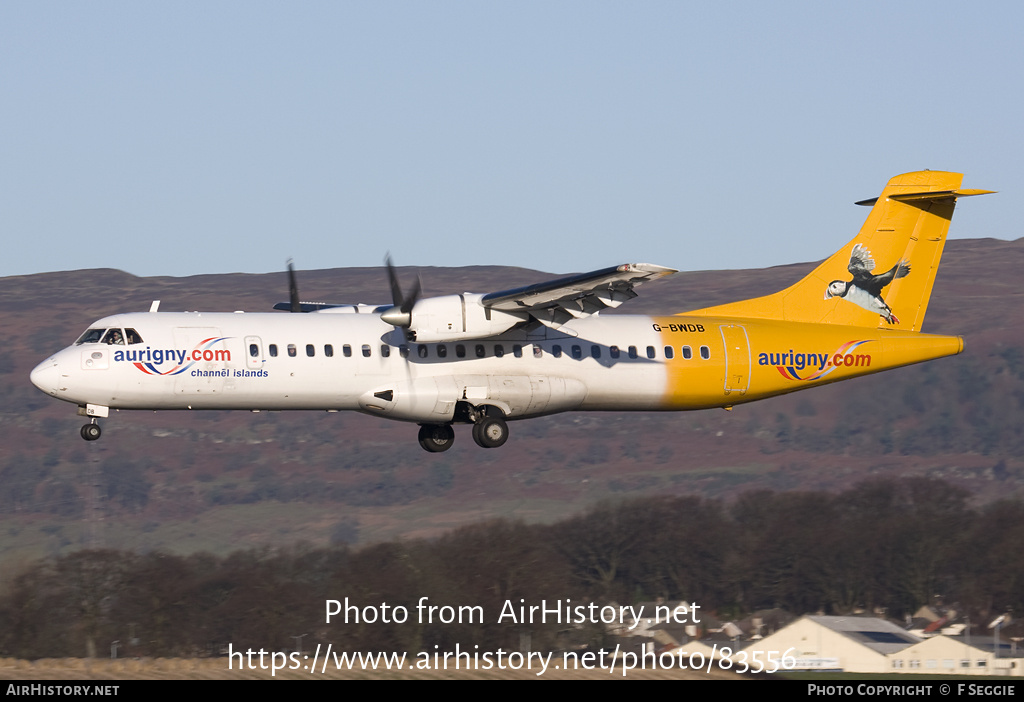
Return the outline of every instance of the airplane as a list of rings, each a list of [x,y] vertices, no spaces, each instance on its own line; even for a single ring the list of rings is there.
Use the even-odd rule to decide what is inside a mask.
[[[572,411],[693,410],[723,408],[960,353],[965,348],[962,337],[924,334],[921,330],[957,198],[993,192],[961,189],[962,174],[923,170],[891,178],[879,197],[857,203],[872,208],[858,235],[791,287],[768,296],[665,316],[601,315],[638,295],[634,288],[678,272],[652,264],[625,264],[522,287],[483,294],[461,293],[423,299],[418,281],[406,295],[388,256],[387,267],[392,305],[338,305],[300,301],[291,261],[288,266],[290,300],[274,307],[297,314],[251,313],[159,312],[159,300],[146,312],[118,314],[95,321],[72,345],[47,358],[31,372],[31,382],[48,395],[77,405],[79,414],[91,420],[81,428],[81,437],[92,442],[102,435],[97,419],[108,417],[110,410],[351,410],[419,425],[418,442],[428,453],[448,450],[455,440],[454,424],[470,424],[474,441],[483,448],[501,447],[509,437],[508,421]]]

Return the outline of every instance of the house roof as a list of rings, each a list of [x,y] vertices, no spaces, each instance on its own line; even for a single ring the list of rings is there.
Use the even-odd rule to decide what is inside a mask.
[[[918,643],[921,639],[889,621],[873,617],[836,616],[812,615],[807,617],[818,624],[847,637],[883,655],[894,653],[908,646]]]

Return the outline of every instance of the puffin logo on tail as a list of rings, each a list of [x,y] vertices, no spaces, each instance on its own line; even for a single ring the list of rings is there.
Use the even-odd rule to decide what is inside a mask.
[[[851,281],[833,280],[826,289],[824,299],[838,297],[853,303],[869,311],[878,313],[889,324],[899,324],[899,320],[884,300],[881,293],[893,280],[907,276],[911,270],[909,261],[902,259],[886,272],[876,275],[871,274],[876,265],[869,250],[859,243],[853,247],[848,270],[853,277]]]

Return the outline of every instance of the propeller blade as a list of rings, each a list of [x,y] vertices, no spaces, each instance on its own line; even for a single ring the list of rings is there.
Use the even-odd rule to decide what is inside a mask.
[[[409,313],[412,309],[418,299],[419,299],[421,291],[421,279],[417,276],[415,285],[409,296],[402,304],[401,309],[404,313]]]
[[[381,320],[400,328],[408,328],[411,324],[411,312],[421,293],[421,282],[418,276],[411,293],[406,297],[403,293],[389,253],[385,259],[386,266],[392,295],[393,307],[381,314]]]
[[[299,313],[302,311],[295,273],[292,259],[288,259],[287,263],[289,284],[290,306],[290,312],[295,313]]]
[[[387,253],[385,260],[392,295],[393,305],[397,307],[401,307],[404,299],[398,279],[392,261],[390,254]]]

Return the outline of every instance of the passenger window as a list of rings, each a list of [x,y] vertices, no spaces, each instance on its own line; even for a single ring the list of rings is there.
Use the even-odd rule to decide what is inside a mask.
[[[278,348],[276,344],[270,344],[268,347],[270,357],[278,357]]]
[[[556,358],[560,358],[562,354],[562,350],[561,346],[556,344],[552,348],[552,355]]]
[[[513,355],[517,358],[522,358],[523,354],[523,350],[522,345],[515,344],[517,345],[513,345]]]
[[[580,359],[582,356],[582,348],[578,345],[573,345],[571,348],[571,354],[574,359]]]
[[[682,347],[682,355],[683,359],[688,360],[692,359],[692,351],[691,347],[687,345]]]
[[[130,345],[135,344],[139,344],[144,343],[142,339],[135,329],[125,329],[126,342]]]
[[[708,346],[703,346],[703,344],[700,348],[700,352],[701,358],[705,360],[709,360],[711,356],[710,349]]]
[[[249,346],[249,355],[254,358],[258,357],[259,351],[258,345],[252,342]]]
[[[313,344],[307,344],[305,348],[306,353],[307,357],[313,357],[315,354],[315,348]]]
[[[400,356],[403,358],[409,358],[410,352],[408,345],[400,345],[399,350]]]
[[[324,355],[327,357],[333,357],[333,345],[329,344],[325,344],[324,349]]]
[[[466,350],[464,345],[458,344],[455,348],[456,356],[459,358],[464,358],[466,355]]]
[[[665,359],[672,359],[674,356],[674,351],[673,347],[669,346],[664,346]]]
[[[475,351],[476,357],[481,358],[485,358],[485,348],[483,344],[477,344],[475,347]]]
[[[656,356],[655,347],[651,346],[648,346],[646,352],[647,358],[650,359],[654,359]]]
[[[361,348],[362,352],[362,356],[367,358],[371,357],[371,348],[369,344],[364,344]]]
[[[381,356],[386,358],[390,356],[391,349],[390,345],[382,344],[380,350]]]
[[[447,354],[447,346],[443,344],[437,345],[437,356],[440,358],[446,358]]]
[[[599,359],[601,356],[601,350],[600,346],[596,345],[591,345],[591,356],[595,359]]]
[[[628,346],[628,356],[630,359],[634,359],[638,358],[637,348],[634,346]]]
[[[428,354],[428,350],[427,346],[423,345],[419,345],[417,349],[418,355],[421,358],[427,358]]]
[[[495,357],[501,358],[504,354],[504,350],[502,344],[495,344],[494,351]]]
[[[295,357],[297,354],[297,350],[295,344],[288,344],[287,348],[288,356],[291,357]]]
[[[610,357],[613,359],[618,359],[620,356],[620,350],[618,346],[611,346],[609,350]]]
[[[352,350],[351,345],[347,344],[343,345],[343,356],[346,357],[351,357],[352,355]]]
[[[539,345],[533,345],[533,354],[535,358],[542,358],[543,354],[543,348]]]

